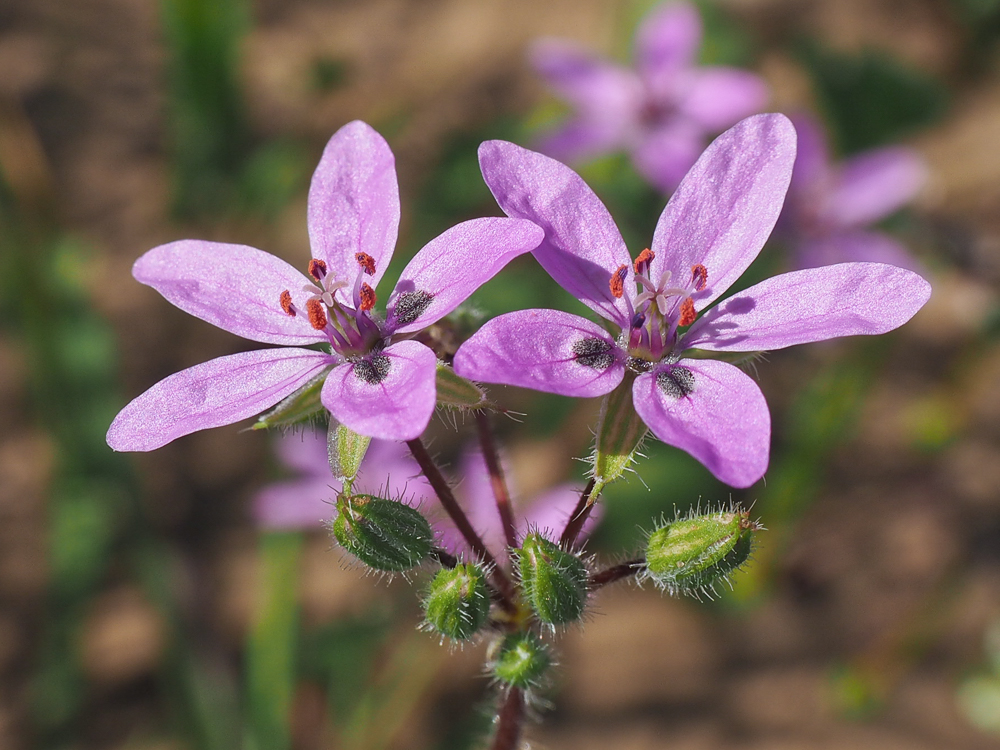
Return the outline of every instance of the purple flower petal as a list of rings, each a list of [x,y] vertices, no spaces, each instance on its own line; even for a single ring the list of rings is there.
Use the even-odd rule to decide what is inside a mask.
[[[827,141],[822,127],[813,117],[804,113],[797,113],[790,118],[797,133],[797,147],[795,164],[789,190],[789,199],[797,200],[802,196],[816,192],[824,193],[831,178]]]
[[[558,39],[542,39],[535,43],[530,52],[531,62],[536,71],[559,96],[589,115],[601,117],[606,114],[617,117],[621,111],[636,111],[642,98],[642,86],[635,74],[625,67],[608,62],[576,44]]]
[[[666,270],[671,271],[677,283],[689,283],[694,264],[704,264],[708,273],[708,286],[694,297],[696,310],[703,309],[733,284],[756,257],[769,235],[779,214],[792,171],[795,155],[795,131],[788,119],[779,113],[748,117],[717,138],[707,149],[681,183],[659,219],[651,247],[655,254],[651,267],[651,278],[658,278]]]
[[[519,531],[522,536],[530,529],[548,531],[547,538],[555,540],[561,534],[578,502],[582,491],[581,487],[570,484],[561,484],[534,498],[527,507],[522,521],[519,525]],[[603,515],[604,503],[598,503],[593,507],[590,515],[584,523],[579,539],[581,542],[590,536]]]
[[[622,265],[626,265],[625,289],[631,288],[631,259],[618,229],[603,203],[574,171],[551,158],[504,141],[487,141],[480,146],[479,157],[484,178],[500,206],[510,217],[531,220],[545,230],[545,239],[533,252],[536,259],[560,285],[596,312],[624,328],[628,327],[629,313],[626,298],[614,298],[609,287],[610,276]]]
[[[404,444],[396,441],[376,439],[372,441],[354,483],[354,491],[358,493],[374,494],[393,499],[400,499],[415,508],[425,502],[436,502],[436,495],[415,461]]]
[[[582,116],[573,118],[547,132],[543,132],[537,140],[535,146],[538,151],[560,161],[567,163],[582,162],[622,148],[632,121],[622,122],[623,118],[611,116],[605,117]]]
[[[336,419],[359,434],[390,440],[411,440],[421,435],[426,428],[435,407],[436,393],[436,357],[430,349],[416,341],[404,341],[392,345],[381,352],[367,355],[358,361],[339,366],[328,375],[321,394],[321,401]]]
[[[305,314],[290,316],[281,307],[280,298],[283,291],[289,290],[296,302],[300,302],[303,310],[306,297],[300,290],[309,281],[305,276],[280,258],[252,247],[194,240],[183,240],[159,246],[145,253],[133,265],[133,276],[142,283],[154,288],[173,304],[186,312],[244,338],[264,343],[291,345],[306,345],[325,340],[325,336],[312,329]]]
[[[924,185],[927,175],[926,166],[918,154],[911,149],[903,147],[888,147],[867,152],[854,157],[843,163],[821,210],[821,217],[835,226],[844,227],[862,226],[882,219],[910,202]]]
[[[650,12],[637,29],[634,45],[634,61],[639,74],[652,92],[661,94],[668,89],[679,71],[692,65],[701,42],[702,30],[701,21],[697,8],[686,2],[667,2],[660,5]]]
[[[728,299],[696,321],[683,340],[684,348],[700,348],[717,351],[766,351],[798,344],[844,336],[881,334],[901,326],[921,308],[930,296],[930,285],[915,273],[892,266],[874,263],[846,263],[838,265],[797,271],[770,278]]]
[[[414,257],[403,271],[388,306],[387,324],[390,331],[409,332],[421,330],[451,312],[479,287],[501,270],[510,260],[537,247],[544,237],[544,232],[530,221],[504,218],[482,218],[461,223],[451,228],[430,242]]]
[[[115,451],[149,451],[160,447],[179,437],[200,430],[234,423],[266,410],[317,375],[332,363],[330,355],[308,350],[283,348],[245,352],[217,358],[176,373],[159,382],[128,404],[116,417],[107,433],[107,442]]]
[[[254,499],[253,515],[258,525],[271,529],[303,529],[317,527],[329,520],[335,515],[335,499],[341,484],[327,471],[326,479],[314,478],[273,483],[263,488]]]
[[[685,75],[686,94],[678,103],[678,110],[710,131],[719,131],[732,125],[741,119],[761,111],[769,98],[768,88],[762,79],[748,71],[724,67],[706,67],[691,71]]]
[[[796,263],[799,268],[812,268],[849,262],[865,262],[882,263],[907,269],[924,276],[926,272],[921,265],[905,246],[890,236],[881,232],[860,230],[847,230],[817,238],[800,242],[796,248]]]
[[[329,141],[313,176],[308,199],[308,226],[312,252],[316,258],[326,261],[335,278],[352,280],[357,276],[359,267],[354,254],[364,251],[375,260],[375,274],[365,279],[374,289],[389,263],[396,243],[400,212],[398,189],[393,155],[384,139],[368,125],[360,121],[354,121],[342,127]],[[344,301],[351,302],[346,295]]]
[[[720,361],[683,359],[678,363],[639,376],[632,387],[635,410],[657,438],[690,454],[703,464],[720,480],[735,487],[748,487],[762,477],[768,465],[770,436],[770,417],[764,397],[753,380],[734,366]]]
[[[505,384],[576,397],[595,397],[609,392],[616,387],[623,377],[622,353],[618,348],[613,337],[597,325],[583,318],[559,311],[535,309],[509,313],[490,320],[458,349],[454,361],[454,369],[460,376],[484,382]]]
[[[632,149],[632,160],[637,171],[651,184],[663,193],[668,193],[675,189],[697,160],[703,149],[705,138],[702,129],[690,120],[676,118],[643,139]]]
[[[305,429],[300,432],[293,432],[285,435],[275,441],[275,451],[282,464],[303,474],[316,478],[321,478],[325,481],[333,479],[329,466],[326,434],[314,429]]]

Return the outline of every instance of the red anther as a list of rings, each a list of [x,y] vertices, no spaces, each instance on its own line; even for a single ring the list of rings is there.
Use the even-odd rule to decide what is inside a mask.
[[[627,273],[628,266],[623,264],[613,273],[609,281],[610,291],[615,298],[622,298],[624,294],[624,283]]]
[[[321,282],[326,275],[328,270],[327,264],[323,260],[317,259],[311,259],[308,266],[308,273],[316,282]]]
[[[693,299],[690,297],[686,297],[682,302],[680,308],[679,326],[687,326],[693,323],[697,316],[695,309]]]
[[[327,323],[327,316],[324,307],[318,298],[313,298],[308,301],[306,305],[309,321],[312,327],[317,330],[325,330]]]
[[[371,310],[374,306],[376,302],[376,294],[374,289],[366,283],[362,283],[359,294],[360,298],[360,311],[366,311]]]
[[[644,264],[647,269],[651,261],[655,258],[655,254],[648,248],[646,248],[638,255],[634,262],[634,269],[637,274],[642,273]]]
[[[289,290],[285,290],[280,293],[279,302],[282,309],[286,314],[293,317],[297,314],[292,304],[292,299]]]
[[[695,285],[696,291],[701,291],[706,288],[708,279],[708,272],[706,267],[701,264],[692,265],[692,281]]]
[[[376,268],[374,258],[368,254],[363,252],[359,252],[354,255],[358,264],[364,271],[368,275],[374,275]]]

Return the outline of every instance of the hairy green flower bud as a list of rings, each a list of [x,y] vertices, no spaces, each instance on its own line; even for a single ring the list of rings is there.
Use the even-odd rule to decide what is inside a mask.
[[[694,515],[676,520],[656,529],[650,534],[647,545],[645,577],[650,578],[661,588],[672,594],[685,593],[695,595],[712,591],[715,583],[728,580],[729,576],[746,562],[752,550],[752,532],[762,527],[750,520],[748,513],[737,508],[733,511]]]
[[[525,536],[521,549],[515,550],[524,596],[540,620],[553,625],[569,623],[579,619],[583,613],[587,596],[588,572],[579,558],[564,550],[557,544],[536,533]]]
[[[498,654],[492,666],[494,677],[500,682],[513,687],[526,689],[538,684],[539,680],[552,663],[548,647],[535,634],[528,632],[518,632],[507,635],[499,646]]]
[[[424,603],[426,621],[431,627],[447,637],[458,640],[470,639],[485,623],[489,613],[490,602],[485,573],[480,565],[473,563],[460,563],[453,568],[440,570],[431,582]]]
[[[434,539],[430,525],[418,511],[401,502],[368,495],[342,495],[337,500],[338,515],[330,525],[333,535],[342,547],[365,564],[375,569],[390,572],[402,572],[413,568],[425,559],[432,551]]]

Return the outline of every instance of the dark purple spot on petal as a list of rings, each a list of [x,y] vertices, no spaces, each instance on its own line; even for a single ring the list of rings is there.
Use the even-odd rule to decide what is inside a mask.
[[[384,354],[372,354],[355,362],[353,368],[355,376],[366,383],[372,385],[377,385],[387,378],[391,367],[391,363],[389,357]]]
[[[678,399],[686,396],[693,392],[695,385],[695,378],[692,371],[683,367],[675,366],[656,373],[656,384],[665,395]]]
[[[420,290],[401,293],[397,298],[394,310],[394,314],[397,325],[402,326],[413,322],[427,310],[434,298],[433,294]]]
[[[603,371],[612,365],[615,360],[612,344],[602,339],[594,337],[582,339],[574,343],[572,348],[577,362],[582,365],[596,370]]]

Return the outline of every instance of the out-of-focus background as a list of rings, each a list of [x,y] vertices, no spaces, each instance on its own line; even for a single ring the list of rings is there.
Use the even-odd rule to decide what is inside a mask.
[[[404,215],[396,268],[429,239],[461,219],[499,213],[479,175],[474,149],[487,137],[524,142],[563,111],[526,65],[525,46],[541,34],[569,37],[625,61],[633,28],[651,3],[596,0],[4,0],[0,14],[0,747],[152,750],[470,748],[489,732],[490,692],[480,671],[485,647],[448,648],[416,629],[421,575],[382,583],[347,565],[322,531],[262,533],[249,510],[255,491],[288,473],[273,458],[271,436],[234,426],[193,434],[149,455],[115,455],[103,435],[118,408],[157,380],[185,366],[254,346],[181,313],[130,276],[131,262],[157,243],[191,237],[255,245],[302,267],[308,257],[304,198],[309,176],[329,135],[351,119],[363,118],[387,137],[397,157]],[[824,118],[840,155],[899,141],[914,146],[929,163],[930,180],[913,205],[885,225],[911,249],[935,287],[931,301],[908,326],[878,340],[850,340],[774,353],[756,367],[776,425],[767,481],[734,493],[681,453],[650,443],[638,476],[607,491],[605,519],[589,548],[600,556],[638,547],[651,518],[699,502],[749,501],[767,528],[752,567],[720,601],[672,600],[628,584],[600,591],[587,625],[561,633],[551,709],[527,735],[539,747],[644,749],[831,748],[907,750],[1000,747],[1000,3],[995,0],[740,0],[704,3],[704,61],[749,66],[772,86],[772,112],[811,108]],[[597,405],[498,388],[496,398],[527,416],[500,426],[520,495],[527,497],[562,481],[580,482]],[[634,254],[647,244],[664,199],[640,183],[623,159],[608,158],[582,171],[619,220]],[[484,313],[570,303],[530,258],[522,258],[472,299]],[[434,420],[433,449],[452,464],[472,430]],[[760,261],[772,272],[783,264],[776,245]]]

